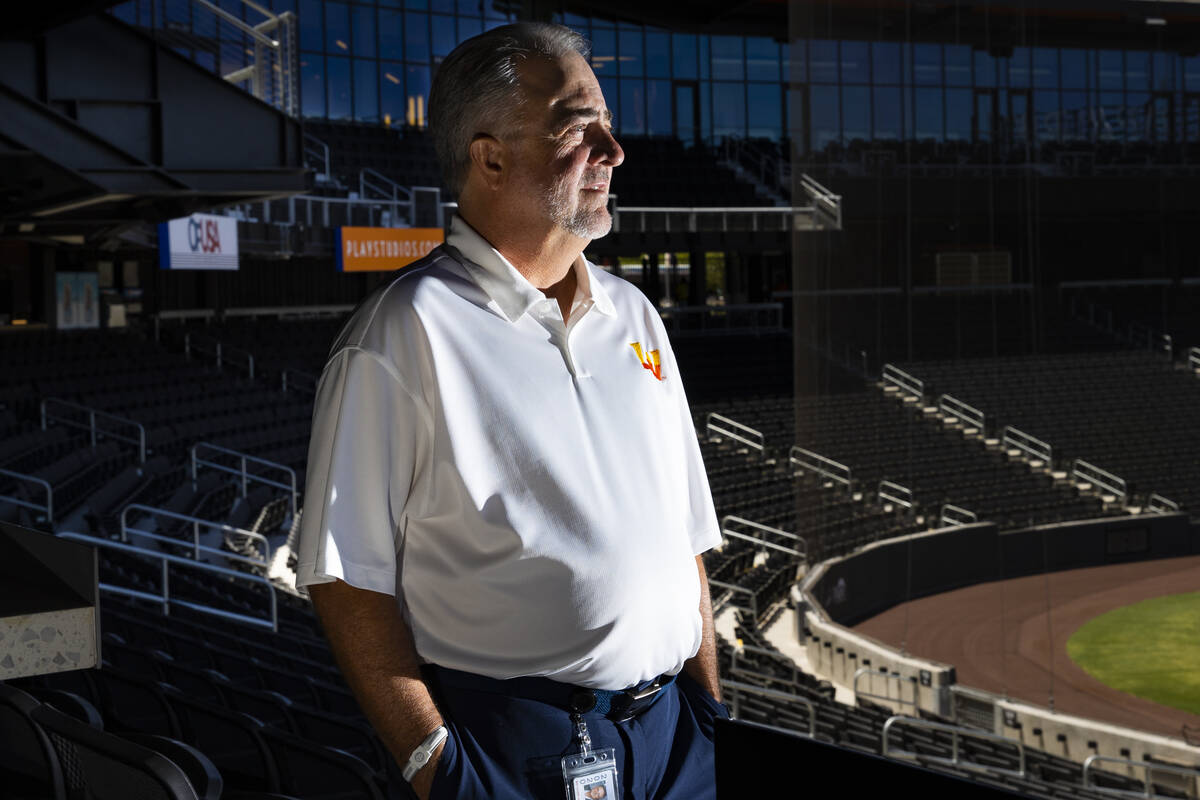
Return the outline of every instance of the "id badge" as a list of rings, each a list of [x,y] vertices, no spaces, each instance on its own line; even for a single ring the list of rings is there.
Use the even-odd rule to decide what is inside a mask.
[[[567,800],[619,800],[619,787],[617,781],[617,765],[614,748],[604,749],[592,750],[563,757],[562,766]]]

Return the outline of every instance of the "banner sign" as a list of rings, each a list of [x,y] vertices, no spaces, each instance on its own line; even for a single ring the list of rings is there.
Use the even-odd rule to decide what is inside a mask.
[[[231,217],[202,214],[194,214],[188,217],[173,220],[158,225],[159,243],[159,263],[161,269],[220,270],[235,270],[239,268],[237,220]]]
[[[55,322],[58,329],[98,328],[100,324],[99,305],[99,276],[95,273],[77,273],[61,272],[55,274],[56,292],[56,309]]]
[[[380,271],[391,271],[407,265],[423,257],[444,241],[444,231],[439,228],[401,228],[339,227],[336,234],[337,262],[339,270],[345,272]]]

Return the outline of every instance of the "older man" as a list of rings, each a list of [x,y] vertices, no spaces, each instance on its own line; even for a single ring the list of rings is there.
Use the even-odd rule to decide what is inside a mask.
[[[561,26],[527,23],[497,28],[462,44],[440,66],[430,98],[431,125],[447,181],[459,192],[459,210],[445,244],[374,292],[354,313],[332,348],[316,399],[300,550],[299,583],[306,586],[346,678],[395,760],[394,796],[485,798],[570,797],[676,798],[712,796],[712,719],[722,715],[707,583],[700,555],[720,539],[709,490],[675,360],[657,312],[634,287],[588,264],[581,251],[612,227],[606,201],[612,172],[624,159],[582,37]]]

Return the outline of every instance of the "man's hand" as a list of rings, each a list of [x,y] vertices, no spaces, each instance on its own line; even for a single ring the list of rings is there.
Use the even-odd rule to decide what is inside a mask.
[[[702,640],[698,653],[685,663],[684,670],[717,701],[721,702],[721,694],[716,653],[716,640],[709,587],[706,571],[701,556],[696,556],[696,560],[700,585],[700,613],[702,617]]]
[[[389,595],[357,588],[339,580],[329,583],[311,585],[308,592],[343,676],[378,735],[401,767],[406,764],[411,754],[443,720],[420,674],[418,659],[410,630],[400,614],[395,598]],[[422,800],[427,800],[436,765],[445,743],[436,749],[432,759],[413,776],[412,786]]]

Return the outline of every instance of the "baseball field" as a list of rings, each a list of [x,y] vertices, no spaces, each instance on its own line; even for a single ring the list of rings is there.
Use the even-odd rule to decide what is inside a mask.
[[[1112,610],[1087,621],[1067,641],[1067,651],[1071,659],[1089,674],[1109,687],[1149,700],[1196,714],[1200,713],[1200,591],[1156,597]]]

